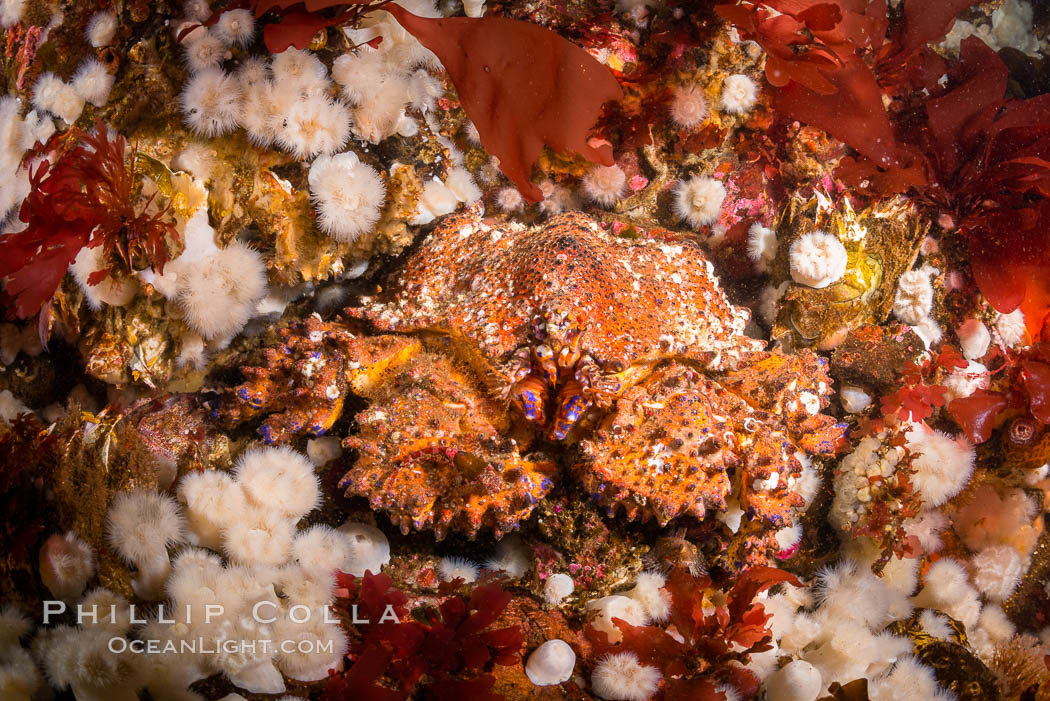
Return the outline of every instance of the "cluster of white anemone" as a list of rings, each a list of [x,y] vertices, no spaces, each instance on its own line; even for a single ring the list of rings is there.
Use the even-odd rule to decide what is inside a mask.
[[[32,110],[23,116],[23,105],[20,99],[13,95],[0,97],[0,168],[7,175],[0,180],[0,223],[7,221],[8,225],[0,228],[3,233],[8,233],[17,225],[21,225],[13,215],[17,207],[28,194],[30,189],[27,168],[20,167],[23,157],[36,141],[45,142],[55,130],[54,121],[41,111]]]
[[[67,125],[71,125],[79,119],[87,102],[99,108],[105,105],[115,80],[105,65],[95,58],[88,58],[82,61],[68,81],[49,71],[42,73],[33,85],[32,98],[33,106],[42,114],[49,113]],[[109,12],[95,13],[86,26],[86,39],[91,46],[98,48],[110,44],[116,32],[117,24],[115,15]],[[0,24],[6,27],[17,22],[21,12],[22,2],[6,2],[0,9]]]
[[[184,243],[184,251],[165,266],[163,276],[151,270],[141,271],[138,276],[166,298],[176,301],[185,322],[199,337],[221,347],[240,331],[255,313],[257,304],[267,292],[266,265],[261,255],[242,241],[234,240],[222,249],[216,245],[214,229],[209,225],[207,205],[202,204],[188,219],[179,223]]]
[[[30,701],[34,698],[41,698],[45,685],[43,675],[27,649],[22,646],[21,640],[26,637],[32,628],[31,622],[14,608],[7,606],[0,610],[0,698],[10,701]]]
[[[49,677],[58,688],[71,686],[78,699],[134,699],[143,687],[155,698],[201,699],[186,688],[196,680],[221,672],[239,688],[251,693],[274,694],[285,692],[284,677],[307,682],[327,678],[329,669],[340,669],[347,646],[346,635],[326,608],[336,597],[336,570],[362,577],[367,570],[377,574],[390,558],[389,544],[381,531],[367,524],[348,522],[337,528],[320,525],[299,528],[299,522],[319,505],[320,487],[311,462],[304,456],[288,448],[263,448],[246,451],[238,459],[233,473],[203,471],[184,474],[176,484],[177,499],[149,488],[121,492],[111,502],[107,520],[108,539],[118,554],[137,570],[132,582],[137,596],[161,602],[165,610],[136,633],[138,638],[159,641],[161,654],[135,655],[110,642],[131,633],[130,611],[124,599],[104,589],[95,590],[79,601],[82,609],[97,612],[74,626],[57,626],[38,633],[35,648]],[[92,553],[72,534],[51,537],[40,554],[47,562],[45,582],[68,600],[78,599],[94,571]],[[181,643],[200,639],[239,641],[216,654],[186,653]],[[9,658],[0,648],[0,665]],[[266,639],[273,644],[245,645]],[[0,645],[5,630],[0,624]]]

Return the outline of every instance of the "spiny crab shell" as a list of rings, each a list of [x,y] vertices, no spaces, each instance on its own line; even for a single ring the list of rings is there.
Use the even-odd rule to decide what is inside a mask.
[[[718,285],[711,265],[694,246],[681,241],[635,240],[608,235],[595,221],[580,213],[567,213],[536,229],[517,224],[494,226],[466,215],[453,216],[437,228],[407,264],[386,300],[363,300],[363,307],[350,313],[370,319],[382,331],[401,333],[436,332],[450,336],[467,361],[518,407],[529,421],[547,428],[548,437],[562,441],[591,407],[608,408],[610,401],[650,372],[657,363],[670,358],[685,358],[716,370],[747,351],[760,349],[763,343],[742,336],[750,312],[732,305]]]
[[[366,497],[404,530],[433,528],[440,538],[450,529],[473,534],[486,527],[500,534],[517,526],[553,486],[562,464],[611,515],[622,509],[630,518],[655,519],[662,525],[680,515],[702,518],[734,496],[748,515],[774,529],[785,525],[802,500],[791,488],[801,471],[797,450],[833,455],[841,446],[844,427],[821,413],[831,389],[825,361],[808,351],[792,356],[762,350],[764,344],[743,335],[749,312],[731,305],[697,246],[663,230],[632,239],[614,236],[585,214],[567,213],[536,227],[492,224],[464,214],[447,218],[429,235],[382,294],[348,311],[348,322],[325,322],[315,316],[281,331],[281,342],[263,352],[264,367],[246,368],[247,383],[226,391],[220,413],[232,424],[267,414],[259,432],[272,443],[327,430],[340,412],[345,390],[368,399],[369,407],[357,414],[358,431],[344,441],[358,457],[341,482],[348,495]],[[381,335],[359,333],[366,323]]]

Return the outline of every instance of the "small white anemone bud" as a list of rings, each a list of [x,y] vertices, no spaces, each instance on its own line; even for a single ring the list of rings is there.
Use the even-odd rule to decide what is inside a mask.
[[[377,575],[383,566],[390,562],[390,544],[384,533],[374,526],[365,523],[347,522],[336,529],[348,539],[349,552],[340,569],[344,572],[360,577],[368,570]]]
[[[442,182],[436,178],[425,183],[418,203],[419,213],[408,223],[421,226],[428,224],[438,217],[454,212],[458,205],[458,201],[454,193]]]
[[[343,453],[341,442],[336,436],[320,436],[316,438],[308,440],[306,454],[315,466],[322,466],[340,457]]]
[[[803,235],[792,244],[789,250],[789,266],[791,277],[796,283],[818,289],[827,287],[838,280],[845,274],[848,260],[847,251],[841,241],[833,235],[822,231],[813,231]]]
[[[715,223],[718,219],[726,194],[725,186],[717,179],[706,176],[694,176],[688,180],[680,181],[675,188],[675,197],[673,206],[676,216],[694,228]]]
[[[872,397],[861,388],[853,385],[843,385],[840,391],[840,400],[843,407],[848,413],[859,413],[865,410],[872,402]]]
[[[626,191],[626,175],[622,169],[616,165],[610,166],[595,166],[583,176],[581,184],[584,192],[588,199],[600,206],[608,208],[615,204]]]
[[[574,581],[570,576],[563,573],[556,573],[548,576],[544,588],[544,597],[547,602],[555,605],[559,604],[574,591]]]
[[[386,189],[383,181],[375,169],[361,162],[354,152],[348,151],[331,157],[319,156],[311,165],[308,178],[312,200],[316,208],[319,227],[336,241],[351,242],[363,233],[370,231],[378,220],[386,195]]]
[[[636,655],[627,652],[608,655],[600,659],[593,670],[591,679],[593,692],[601,698],[610,701],[645,701],[657,692],[662,676],[660,670],[655,667],[640,664]]]
[[[117,20],[115,14],[111,12],[98,12],[91,17],[86,27],[86,36],[92,47],[99,48],[110,45],[116,33],[118,26]]]
[[[138,568],[138,576],[131,582],[137,596],[146,599],[161,598],[164,584],[171,568],[167,547],[184,542],[185,524],[176,501],[169,496],[147,489],[136,489],[118,493],[110,503],[107,518],[107,529],[109,540],[124,559]]]
[[[286,446],[249,449],[239,457],[234,467],[235,479],[241,487],[249,503],[273,514],[298,520],[318,506],[320,499],[320,486],[312,464],[305,456]]]
[[[747,248],[748,256],[755,265],[757,272],[768,272],[776,256],[778,248],[778,243],[775,231],[768,227],[763,226],[758,222],[754,222],[748,230]]]
[[[893,313],[900,321],[913,326],[919,325],[931,312],[934,299],[934,291],[930,278],[931,268],[924,266],[918,269],[905,272],[899,278],[894,298]]]
[[[626,593],[627,596],[639,602],[642,606],[648,621],[655,623],[665,622],[670,616],[671,604],[671,595],[665,588],[666,578],[658,572],[647,571],[639,573],[635,581],[635,587]]]
[[[200,22],[207,21],[212,12],[210,5],[208,0],[187,0],[183,5],[183,12],[186,18]]]
[[[722,108],[727,112],[734,114],[745,114],[753,108],[757,100],[758,88],[755,82],[748,76],[741,74],[736,74],[728,77],[724,80],[722,90]]]
[[[962,323],[957,330],[958,335],[964,356],[969,360],[977,360],[984,356],[987,351],[991,341],[991,335],[986,326],[979,319],[971,318]]]
[[[461,579],[466,583],[471,583],[475,581],[479,575],[481,569],[476,564],[464,558],[454,557],[445,557],[440,560],[438,566],[438,574],[442,581],[452,581],[457,579]]]
[[[61,599],[69,599],[81,596],[88,582],[95,574],[95,558],[91,547],[73,531],[69,531],[63,535],[52,534],[41,547],[39,555],[40,575],[44,584],[53,595]]]
[[[512,185],[499,190],[496,194],[496,203],[500,210],[504,212],[509,213],[519,210],[524,206],[524,199],[518,189]]]
[[[525,666],[525,672],[531,682],[537,686],[551,686],[563,683],[571,678],[575,667],[576,656],[570,645],[561,639],[547,640],[534,650],[529,656]]]
[[[644,606],[638,600],[622,595],[611,595],[589,602],[586,607],[593,617],[590,624],[593,628],[607,634],[610,643],[620,642],[623,638],[619,627],[615,625],[613,619],[620,619],[634,626],[646,625],[647,619]]]
[[[698,125],[706,118],[708,111],[708,107],[702,87],[696,84],[685,84],[676,86],[673,90],[669,105],[669,109],[672,120],[678,125],[688,129]]]
[[[820,672],[811,664],[804,660],[794,660],[772,674],[765,680],[764,685],[767,701],[814,701],[820,694],[823,688],[823,681]]]

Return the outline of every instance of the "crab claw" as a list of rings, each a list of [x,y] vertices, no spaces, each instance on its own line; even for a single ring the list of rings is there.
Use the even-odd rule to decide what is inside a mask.
[[[515,384],[510,393],[510,399],[512,404],[521,411],[526,420],[533,424],[542,425],[546,423],[546,414],[545,399],[547,392],[547,388],[541,380],[534,376],[529,376]]]
[[[558,399],[559,403],[558,410],[550,430],[550,437],[557,442],[565,439],[568,434],[592,403],[584,394],[582,386],[574,381],[567,384],[560,393]]]

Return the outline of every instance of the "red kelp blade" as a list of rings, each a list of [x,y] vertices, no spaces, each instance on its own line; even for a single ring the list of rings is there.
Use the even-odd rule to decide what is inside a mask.
[[[1022,361],[1024,386],[1029,396],[1030,410],[1033,416],[1042,423],[1050,423],[1050,366],[1045,363],[1033,361]]]
[[[272,53],[280,53],[292,47],[302,50],[306,48],[318,32],[322,29],[344,23],[350,16],[349,12],[330,18],[304,11],[291,11],[284,14],[278,22],[266,25],[263,30],[263,39],[268,50]]]
[[[953,400],[947,404],[947,411],[952,417],[963,429],[969,439],[977,444],[985,442],[990,438],[998,419],[1008,404],[1006,398],[1000,393],[983,390],[977,390],[970,397],[958,398]]]
[[[893,130],[883,104],[881,91],[870,68],[855,53],[843,57],[841,66],[833,71],[825,71],[824,75],[834,86],[835,92],[828,94],[818,94],[793,81],[775,92],[775,105],[776,109],[804,123],[821,128],[883,167],[896,164],[898,160],[897,148]]]
[[[500,17],[431,19],[417,16],[395,4],[384,6],[404,28],[437,55],[454,84],[467,115],[477,128],[483,147],[500,160],[500,168],[530,203],[542,200],[541,190],[530,181],[531,169],[545,145],[560,151],[576,151],[590,161],[608,166],[614,164],[611,146],[591,147],[587,139],[604,103],[621,98],[622,90],[610,71],[585,51],[545,27]]]
[[[904,4],[903,30],[897,43],[901,52],[908,53],[923,46],[927,43],[939,40],[947,33],[955,17],[965,9],[974,4],[976,0],[938,0],[934,2],[927,0],[907,0]]]

